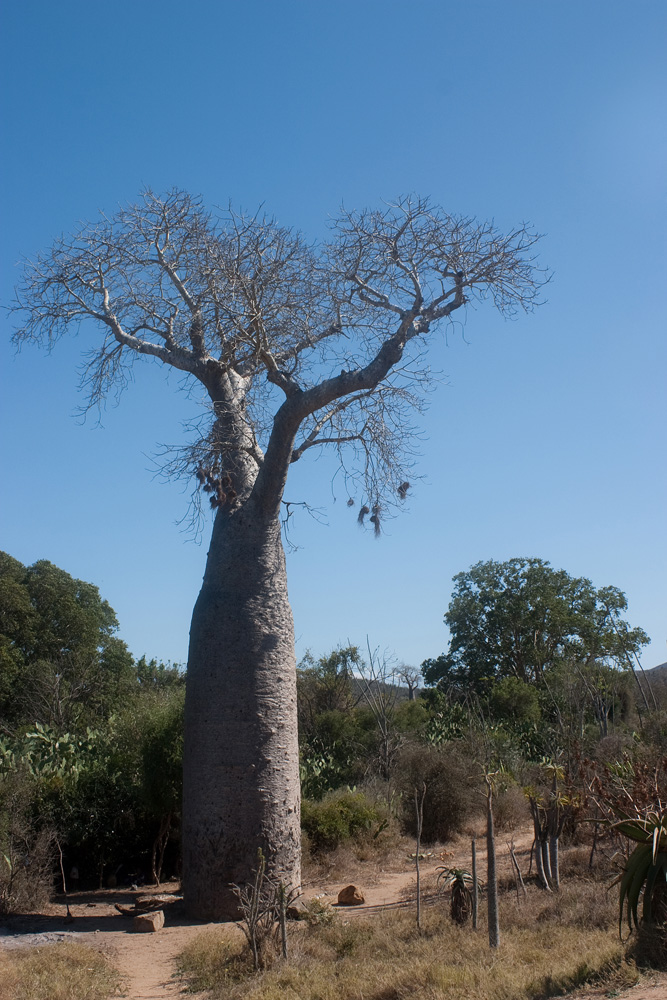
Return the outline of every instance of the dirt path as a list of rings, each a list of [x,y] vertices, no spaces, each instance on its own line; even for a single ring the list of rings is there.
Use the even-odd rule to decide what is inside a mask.
[[[165,926],[158,934],[137,934],[127,931],[123,933],[111,932],[100,936],[100,946],[108,953],[123,976],[127,985],[126,1000],[172,1000],[183,996],[182,983],[176,978],[176,958],[188,943],[203,929],[214,925],[197,924],[180,926]]]
[[[34,946],[55,940],[76,939],[108,954],[125,979],[127,1000],[172,1000],[182,996],[182,984],[175,978],[177,957],[191,940],[207,928],[222,928],[231,935],[241,934],[235,925],[204,924],[185,920],[177,905],[167,908],[165,927],[158,933],[140,934],[132,932],[132,920],[117,913],[116,904],[131,906],[137,893],[129,890],[104,890],[99,892],[75,894],[70,899],[73,922],[65,923],[63,905],[52,904],[43,913],[14,919],[5,931],[0,930],[0,947]],[[394,870],[380,871],[369,865],[345,881],[320,881],[309,886],[305,894],[334,905],[339,889],[351,881],[362,887],[365,898],[364,906],[344,908],[348,915],[371,913],[381,908],[404,904],[415,895],[415,865],[407,856],[399,860]],[[601,1000],[610,995],[622,1000],[667,1000],[667,974],[656,974],[634,987],[609,994],[604,988],[580,991],[571,995],[571,1000]],[[436,866],[470,867],[470,843],[462,839],[445,852],[435,852],[423,860],[421,870],[425,894],[434,888]],[[532,835],[525,833],[514,837],[515,848],[523,871],[527,870]],[[499,875],[509,872],[510,863],[503,843],[503,850],[499,850]],[[478,863],[483,874],[486,862],[482,839],[478,843]],[[162,886],[160,892],[177,892],[177,884]]]
[[[616,1000],[667,1000],[667,975],[659,972],[653,972],[642,977],[642,981],[634,986],[619,990],[610,990],[609,986],[602,986],[594,989],[588,988],[564,996],[560,1000],[607,1000],[612,997]]]

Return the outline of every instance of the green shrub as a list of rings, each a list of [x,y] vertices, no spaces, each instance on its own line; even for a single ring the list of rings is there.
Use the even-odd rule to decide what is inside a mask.
[[[497,720],[507,721],[514,725],[525,723],[539,723],[541,718],[539,693],[534,684],[530,684],[513,676],[508,676],[496,681],[491,690],[489,702],[493,717]]]
[[[302,796],[307,799],[320,800],[327,793],[349,783],[350,769],[354,764],[350,757],[341,760],[339,748],[334,743],[330,749],[315,743],[301,748],[300,755],[300,779]]]
[[[345,841],[366,833],[373,836],[386,821],[385,810],[359,791],[335,791],[316,803],[305,798],[302,803],[301,824],[308,837],[314,851],[331,850]]]

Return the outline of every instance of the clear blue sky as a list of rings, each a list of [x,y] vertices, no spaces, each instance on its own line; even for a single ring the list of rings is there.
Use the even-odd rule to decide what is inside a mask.
[[[653,637],[643,661],[647,668],[667,659],[666,428],[666,210],[667,4],[662,0],[561,0],[557,3],[429,0],[245,1],[120,0],[113,4],[24,2],[4,5],[1,63],[3,93],[2,302],[9,302],[20,256],[31,256],[76,222],[135,198],[142,186],[186,188],[212,205],[264,206],[280,220],[318,238],[338,206],[359,207],[410,192],[429,195],[451,212],[492,218],[503,228],[529,219],[544,235],[541,258],[555,271],[546,306],[510,324],[485,307],[469,314],[465,329],[433,344],[432,366],[446,375],[424,420],[419,482],[406,512],[379,542],[359,532],[343,501],[333,504],[327,460],[299,462],[285,496],[328,509],[326,527],[300,517],[292,533],[300,548],[287,557],[299,652],[324,652],[340,642],[370,642],[415,665],[446,648],[443,620],[453,575],[481,559],[537,556],[601,586],[614,583],[628,594],[630,619]],[[14,359],[6,317],[2,317],[2,547],[27,564],[44,557],[99,587],[119,615],[121,634],[133,651],[182,662],[186,657],[189,617],[201,580],[207,546],[190,543],[175,524],[187,507],[182,488],[153,479],[150,456],[158,442],[178,442],[193,405],[150,364],[140,369],[121,403],[83,425],[76,420],[79,343],[63,342],[50,357],[28,348]]]

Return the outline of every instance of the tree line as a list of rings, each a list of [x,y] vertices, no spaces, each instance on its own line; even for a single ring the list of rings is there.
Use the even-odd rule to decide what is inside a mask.
[[[455,577],[453,595],[445,617],[452,636],[448,651],[421,665],[425,686],[416,691],[417,670],[349,644],[317,657],[308,652],[297,670],[300,781],[303,798],[302,822],[311,851],[325,850],[362,829],[398,821],[406,831],[414,830],[413,790],[426,786],[422,837],[426,840],[444,839],[463,826],[476,810],[482,774],[500,767],[528,790],[534,811],[549,790],[548,766],[557,766],[573,780],[582,760],[623,754],[639,731],[641,747],[664,747],[665,719],[662,692],[639,669],[637,656],[648,637],[625,621],[626,597],[616,588],[595,589],[589,580],[576,579],[538,559],[514,559],[506,563],[482,562]],[[116,616],[95,585],[81,581],[43,559],[28,568],[5,553],[0,554],[0,904],[19,904],[42,860],[44,890],[52,885],[54,849],[62,850],[66,869],[87,884],[158,879],[180,873],[182,794],[184,671],[175,665],[134,658],[119,635]]]
[[[158,880],[166,861],[173,869],[177,865],[182,773],[184,672],[176,665],[133,656],[118,633],[116,614],[94,585],[77,579],[44,559],[26,567],[6,553],[0,553],[0,906],[17,905],[52,888],[54,853],[63,850],[67,869],[87,884],[103,884],[120,876],[143,880]]]

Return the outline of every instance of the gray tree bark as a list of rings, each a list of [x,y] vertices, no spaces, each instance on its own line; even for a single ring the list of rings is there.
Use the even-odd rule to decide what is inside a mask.
[[[246,881],[261,846],[269,870],[282,872],[284,881],[296,887],[300,882],[300,802],[297,733],[296,679],[293,620],[288,599],[284,556],[277,517],[264,518],[251,501],[234,513],[218,509],[203,585],[193,613],[188,669],[185,726],[183,829],[183,886],[189,914],[199,919],[237,919],[239,905],[229,883]]]
[[[186,700],[183,830],[185,899],[191,915],[204,918],[236,917],[237,903],[229,883],[247,883],[261,847],[269,871],[294,886],[299,882],[299,803],[295,655],[278,518],[288,469],[311,448],[351,448],[353,476],[377,530],[382,512],[404,498],[412,456],[406,419],[429,382],[429,370],[418,363],[423,343],[400,366],[411,340],[421,340],[466,303],[489,297],[505,316],[536,305],[545,275],[535,268],[533,250],[538,237],[524,225],[504,235],[488,224],[451,216],[424,199],[403,198],[380,212],[340,213],[327,244],[317,248],[266,216],[211,216],[184,191],[159,196],[147,189],[138,202],[60,239],[26,268],[13,310],[22,317],[15,341],[52,345],[68,330],[90,320],[102,333],[99,347],[85,362],[82,379],[92,407],[99,405],[110,389],[123,389],[135,357],[150,358],[185,374],[189,389],[198,382],[208,392],[206,426],[164,469],[176,475],[194,475],[217,511],[203,585],[192,618]]]

